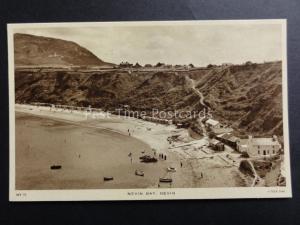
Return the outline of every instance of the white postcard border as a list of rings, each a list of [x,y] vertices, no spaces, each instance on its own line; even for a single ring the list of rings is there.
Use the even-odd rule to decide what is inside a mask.
[[[265,19],[261,20],[217,20],[195,21],[170,21],[116,22],[99,22],[53,23],[41,23],[7,24],[8,37],[9,79],[9,141],[10,145],[9,160],[9,201],[87,201],[101,200],[105,201],[112,200],[155,200],[178,199],[221,199],[244,198],[287,198],[292,197],[290,161],[290,152],[288,123],[287,64],[287,39],[286,35],[287,23],[286,19]],[[285,153],[286,187],[238,187],[216,188],[191,188],[149,189],[117,189],[61,190],[15,190],[15,114],[14,59],[14,52],[13,35],[14,29],[19,28],[56,27],[79,27],[83,26],[88,27],[111,26],[143,26],[186,25],[194,25],[197,24],[207,25],[238,24],[282,24],[282,60],[283,116]]]

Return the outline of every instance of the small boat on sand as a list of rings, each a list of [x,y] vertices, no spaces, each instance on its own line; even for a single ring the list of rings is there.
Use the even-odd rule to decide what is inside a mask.
[[[62,166],[60,165],[53,165],[49,168],[52,170],[57,170],[62,168]]]
[[[109,181],[114,179],[114,178],[110,176],[106,176],[102,179],[105,181]]]
[[[144,172],[141,170],[136,170],[135,173],[135,175],[140,176],[144,176]]]
[[[174,167],[168,167],[167,170],[169,172],[176,172],[176,168]]]
[[[160,183],[161,182],[170,183],[172,182],[172,178],[159,178]]]

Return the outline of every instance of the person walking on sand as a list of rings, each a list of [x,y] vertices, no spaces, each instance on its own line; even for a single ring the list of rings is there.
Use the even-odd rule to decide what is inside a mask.
[[[201,171],[201,178],[203,178],[203,173]]]
[[[181,160],[180,165],[181,169],[182,168],[183,164]]]
[[[129,158],[130,156],[131,165],[132,163],[132,154],[131,151],[128,155]]]

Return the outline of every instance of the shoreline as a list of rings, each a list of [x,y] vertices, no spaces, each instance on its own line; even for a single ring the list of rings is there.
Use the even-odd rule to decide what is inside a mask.
[[[134,118],[120,117],[113,115],[109,118],[86,118],[84,113],[51,111],[45,107],[28,106],[20,105],[16,105],[16,112],[35,116],[52,120],[64,122],[82,129],[95,129],[101,131],[113,132],[128,138],[133,138],[144,143],[150,147],[150,149],[155,149],[158,154],[162,153],[167,156],[167,161],[159,162],[158,166],[152,166],[159,168],[160,172],[156,171],[153,175],[158,179],[159,174],[163,175],[167,167],[170,166],[177,168],[177,172],[172,174],[174,187],[225,187],[246,186],[243,176],[234,165],[224,158],[224,154],[210,152],[196,149],[202,149],[207,143],[206,139],[197,140],[190,137],[187,129],[178,129],[173,125],[166,125],[158,124]],[[170,144],[167,138],[173,135],[179,135],[182,139],[174,143]],[[147,188],[161,187],[157,183],[152,181],[152,184],[148,184]],[[108,188],[119,188],[112,185]],[[230,177],[224,180],[225,176]],[[130,133],[128,136],[128,129]]]
[[[188,130],[184,129],[178,129],[173,125],[159,124],[131,117],[119,116],[113,114],[109,114],[109,118],[93,118],[92,114],[87,114],[83,112],[74,111],[71,113],[67,110],[62,111],[58,110],[54,111],[50,111],[48,107],[26,105],[22,105],[16,104],[16,112],[28,113],[37,116],[44,117],[55,120],[69,123],[74,125],[106,130],[118,133],[127,136],[131,136],[140,140],[148,144],[150,147],[155,149],[162,153],[166,153],[169,147],[172,147],[167,140],[168,137],[175,134],[181,136],[182,141],[177,144],[183,144],[195,140],[195,139],[189,136]],[[130,135],[127,134],[129,129]]]

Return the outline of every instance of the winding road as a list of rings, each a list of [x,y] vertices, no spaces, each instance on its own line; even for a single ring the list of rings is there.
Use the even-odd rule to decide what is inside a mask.
[[[199,96],[200,100],[200,104],[209,109],[209,107],[205,104],[204,99],[203,93],[201,92],[197,89],[196,89],[195,85],[195,81],[188,76],[186,76],[186,80],[187,80],[189,84],[191,89],[193,89],[194,92]]]
[[[251,187],[257,186],[263,186],[262,183],[263,185],[263,181],[262,178],[258,175],[254,166],[251,160],[246,160],[249,164],[250,165],[253,172],[254,177],[253,179],[253,183],[252,181]]]

